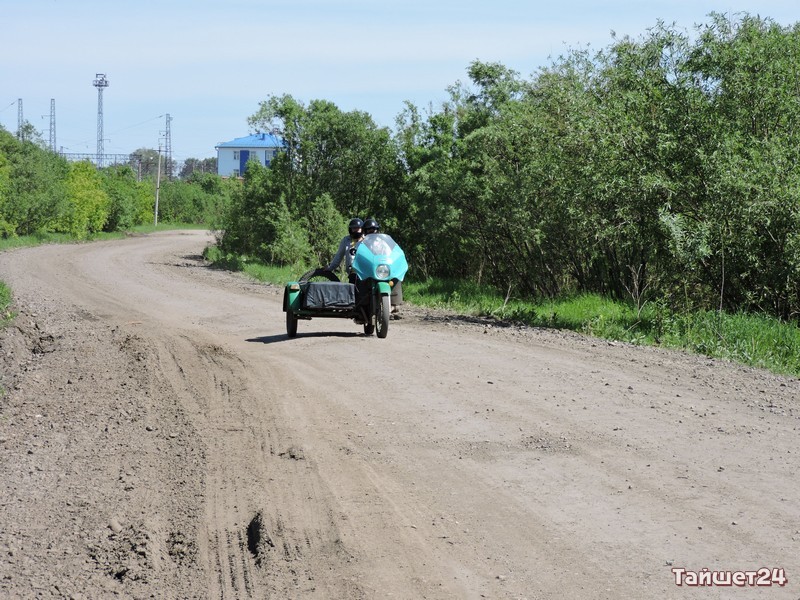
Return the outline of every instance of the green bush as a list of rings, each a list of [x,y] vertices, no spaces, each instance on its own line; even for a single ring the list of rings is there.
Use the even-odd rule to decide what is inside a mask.
[[[109,231],[126,231],[135,226],[153,222],[153,214],[154,198],[148,182],[141,183],[136,180],[136,174],[130,166],[116,166],[107,168],[103,172],[103,188],[110,199],[109,214],[105,229]]]
[[[52,227],[54,231],[67,233],[79,239],[86,238],[89,234],[98,232],[102,230],[108,218],[111,201],[103,188],[101,177],[95,166],[87,162],[70,163],[69,172],[66,180],[67,194],[67,208]]]
[[[12,299],[10,288],[0,280],[0,327],[8,323],[13,317],[10,307]]]
[[[26,235],[41,231],[54,231],[63,220],[70,209],[67,193],[66,181],[69,173],[69,167],[66,161],[51,152],[47,152],[32,142],[19,140],[0,127],[0,224],[3,236]]]
[[[336,250],[341,239],[345,233],[344,229],[347,222],[337,209],[330,194],[325,193],[313,201],[305,218],[313,263],[321,266],[328,263]]]

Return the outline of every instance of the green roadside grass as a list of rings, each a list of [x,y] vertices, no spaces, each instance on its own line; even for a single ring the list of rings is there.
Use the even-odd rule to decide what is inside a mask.
[[[687,313],[679,313],[669,310],[664,303],[648,303],[639,312],[632,304],[592,294],[585,294],[567,298],[529,302],[514,299],[507,301],[501,294],[468,282],[431,280],[423,282],[403,282],[404,297],[414,304],[444,308],[469,315],[491,316],[499,319],[533,326],[569,330],[604,339],[683,350],[712,357],[726,359],[750,366],[767,369],[777,373],[800,377],[800,329],[797,322],[784,322],[766,315],[699,310]]]
[[[306,270],[296,268],[267,265],[240,255],[226,254],[222,253],[217,246],[209,246],[204,250],[203,255],[205,259],[213,263],[215,267],[242,272],[259,281],[279,285],[283,285],[286,281],[297,280]]]
[[[6,284],[0,281],[0,329],[7,325],[13,318],[13,314],[11,310],[11,290]]]
[[[430,279],[425,281],[404,280],[403,289],[404,300],[418,306],[444,309],[468,316],[489,316],[504,321],[532,326],[574,331],[602,339],[682,350],[768,370],[781,374],[800,377],[800,330],[797,323],[781,321],[765,315],[731,314],[716,311],[700,310],[689,313],[677,313],[668,309],[664,303],[648,303],[639,311],[631,304],[591,293],[553,300],[526,301],[514,298],[506,299],[504,295],[490,288],[466,281]],[[279,285],[299,278],[305,268],[267,266],[246,258],[223,254],[215,247],[209,247],[204,256],[219,267],[243,272],[257,280]]]

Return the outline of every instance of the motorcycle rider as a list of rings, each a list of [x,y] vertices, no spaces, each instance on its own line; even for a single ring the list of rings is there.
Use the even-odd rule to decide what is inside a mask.
[[[380,227],[377,221],[373,218],[369,218],[364,221],[363,229],[366,236],[373,233],[380,233]]]
[[[356,283],[356,275],[352,270],[352,266],[358,244],[364,239],[364,221],[359,218],[352,218],[348,225],[349,235],[343,237],[340,243],[336,253],[331,262],[325,269],[332,272],[336,270],[344,258],[346,271],[350,283]]]

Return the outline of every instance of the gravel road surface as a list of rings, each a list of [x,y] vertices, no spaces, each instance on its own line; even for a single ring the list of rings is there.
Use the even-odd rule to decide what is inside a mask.
[[[341,318],[301,321],[296,339],[286,338],[281,289],[208,266],[200,252],[214,240],[206,231],[176,231],[87,244],[43,246],[0,253],[0,278],[12,287],[18,317],[0,336],[0,597],[41,598],[595,599],[800,598],[800,381],[700,356],[601,341],[569,333],[513,326],[406,306],[385,340],[364,336],[361,327]],[[771,586],[689,586],[706,569],[718,579],[768,567]]]

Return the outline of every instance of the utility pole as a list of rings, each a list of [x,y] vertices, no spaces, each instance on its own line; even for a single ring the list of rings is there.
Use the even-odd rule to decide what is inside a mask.
[[[18,125],[17,136],[20,141],[23,137],[23,128],[24,124],[23,113],[23,102],[20,97],[17,102],[18,104]]]
[[[98,91],[97,135],[97,164],[98,168],[102,168],[103,164],[104,149],[103,128],[103,92],[104,88],[108,87],[109,83],[104,74],[98,73],[93,83]]]
[[[157,226],[158,222],[159,199],[160,185],[161,163],[161,146],[159,143],[158,154],[158,166],[157,170],[156,193],[155,199],[154,222],[154,226]]]
[[[49,137],[50,150],[54,153],[56,153],[56,127],[55,104],[55,99],[51,99],[50,112],[50,139]]]
[[[173,176],[172,167],[172,155],[171,132],[171,117],[167,112],[166,117],[165,144],[165,157],[166,163],[165,174],[168,181],[171,181]]]

